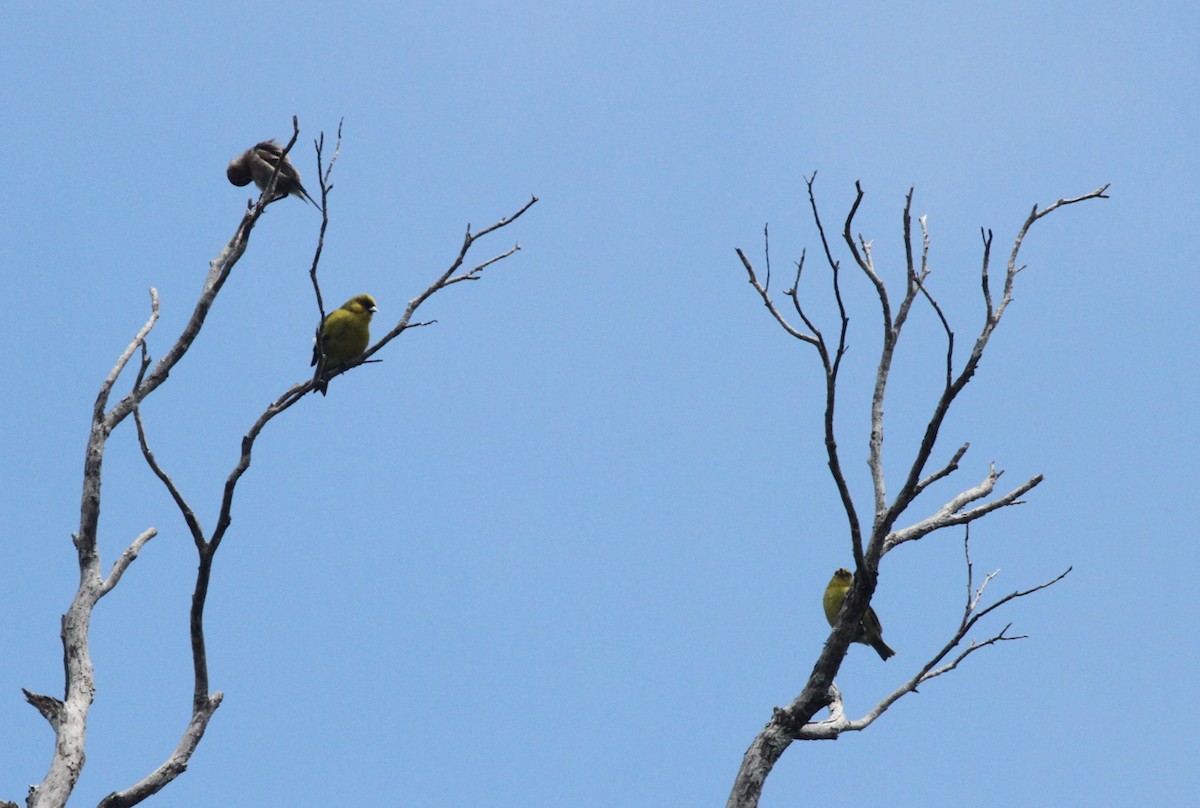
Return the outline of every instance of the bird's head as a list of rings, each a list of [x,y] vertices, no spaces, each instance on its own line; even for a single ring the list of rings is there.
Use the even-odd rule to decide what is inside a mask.
[[[363,294],[357,296],[348,302],[344,307],[358,314],[365,314],[369,318],[378,311],[374,298],[368,294]]]
[[[240,187],[247,185],[252,181],[252,175],[248,160],[246,160],[245,154],[239,156],[230,162],[227,168],[227,177],[231,184]]]
[[[853,576],[852,572],[845,568],[838,568],[834,574],[834,579],[840,582],[848,583],[852,580]]]

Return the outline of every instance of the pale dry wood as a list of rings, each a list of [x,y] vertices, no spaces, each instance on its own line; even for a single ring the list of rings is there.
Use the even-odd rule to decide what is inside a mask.
[[[872,482],[873,519],[865,544],[859,516],[844,475],[834,430],[839,364],[844,351],[848,317],[839,288],[839,262],[834,258],[812,193],[815,175],[807,180],[810,205],[831,274],[842,332],[832,349],[801,303],[799,288],[804,256],[798,264],[795,284],[786,291],[803,327],[790,322],[770,296],[769,271],[762,282],[742,250],[736,251],[747,276],[773,318],[789,336],[816,349],[824,371],[825,393],[824,433],[828,466],[845,510],[856,569],[853,583],[838,620],[799,695],[786,707],[777,709],[746,751],[727,802],[727,808],[755,808],[772,767],[793,740],[836,737],[842,730],[865,728],[896,700],[923,682],[952,670],[973,651],[1013,638],[1004,630],[967,649],[942,668],[934,667],[959,644],[977,620],[1005,603],[1057,583],[1066,573],[1032,589],[1007,596],[986,609],[974,611],[979,599],[970,600],[961,627],[932,661],[868,715],[856,722],[846,721],[834,680],[853,634],[875,591],[880,559],[891,549],[949,527],[965,525],[998,509],[1021,503],[1021,497],[1043,480],[1040,474],[990,501],[1000,474],[992,464],[984,481],[948,500],[933,514],[901,530],[893,527],[921,493],[957,470],[970,445],[963,443],[945,465],[931,472],[926,470],[949,408],[974,375],[989,340],[1012,299],[1014,278],[1025,267],[1017,266],[1020,247],[1033,224],[1060,207],[1106,196],[1107,185],[1073,199],[1061,199],[1041,211],[1036,204],[1020,229],[1009,257],[999,302],[994,299],[989,278],[992,235],[985,231],[981,280],[986,317],[967,359],[956,373],[954,366],[955,336],[939,303],[928,289],[930,240],[924,216],[918,220],[923,240],[919,262],[913,249],[911,209],[913,192],[907,194],[902,218],[906,260],[904,296],[895,306],[875,265],[871,241],[853,235],[853,221],[864,196],[859,183],[841,235],[856,265],[875,290],[880,308],[882,337],[872,396],[868,461]],[[947,339],[945,380],[909,469],[898,490],[889,496],[884,473],[884,405],[894,354],[912,306],[919,296],[927,301],[941,323]],[[829,706],[830,720],[812,723],[813,715]]]
[[[97,535],[104,450],[109,436],[126,417],[133,413],[140,448],[148,465],[171,495],[195,544],[199,559],[190,619],[194,680],[191,715],[178,743],[164,762],[135,783],[100,800],[101,808],[121,808],[138,804],[176,779],[186,768],[224,694],[210,691],[203,619],[213,558],[230,525],[236,485],[250,465],[254,442],[266,425],[313,389],[312,380],[294,384],[266,408],[243,438],[238,459],[223,488],[217,521],[211,534],[206,534],[189,503],[152,453],[139,407],[162,383],[198,337],[215,298],[246,249],[251,232],[271,201],[281,159],[256,203],[250,202],[231,239],[212,262],[193,314],[174,343],[157,363],[151,363],[146,342],[159,317],[159,295],[151,288],[151,312],[102,383],[95,402],[85,456],[80,527],[73,537],[80,568],[80,584],[62,623],[65,681],[63,700],[25,690],[26,699],[48,721],[55,734],[54,756],[43,782],[29,788],[27,808],[63,808],[77,784],[85,759],[86,719],[96,691],[89,646],[90,617],[97,601],[115,587],[145,544],[158,533],[151,527],[135,538],[118,557],[106,578],[101,575]],[[515,213],[474,234],[469,230],[454,262],[420,295],[411,301],[398,325],[368,351],[367,357],[408,328],[429,323],[409,323],[421,304],[438,291],[461,280],[477,280],[485,268],[517,252],[519,244],[457,275],[476,240],[513,222],[538,200],[535,196]],[[318,309],[323,310],[316,272],[327,225],[330,172],[340,150],[341,124],[336,148],[327,170],[320,169],[323,135],[317,143],[322,222],[311,273]],[[108,409],[113,386],[134,355],[140,351],[141,363],[131,391]],[[286,157],[299,137],[298,121],[293,117],[293,136],[282,152]],[[366,359],[343,368],[342,373]]]

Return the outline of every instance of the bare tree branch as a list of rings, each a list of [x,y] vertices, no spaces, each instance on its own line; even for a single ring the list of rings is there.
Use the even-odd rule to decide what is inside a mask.
[[[769,282],[769,274],[767,284],[760,283],[752,266],[741,249],[737,247],[736,252],[748,274],[750,283],[762,297],[764,304],[775,319],[787,333],[797,339],[817,345],[819,341],[819,335],[804,333],[794,328],[778,310],[770,296],[767,286]],[[799,265],[803,266],[803,254]],[[815,330],[809,326],[810,330]]]
[[[317,367],[322,369],[324,358],[324,345],[320,337],[326,313],[317,276],[318,265],[323,249],[325,235],[328,227],[328,198],[333,186],[329,183],[333,168],[340,153],[343,119],[339,121],[334,152],[327,167],[322,172],[322,162],[324,143],[323,131],[314,143],[318,168],[317,174],[320,187],[322,221],[319,231],[317,244],[309,272],[318,310],[317,328],[314,338],[314,343],[317,354]]]
[[[918,484],[918,493],[939,480],[944,478],[958,469],[960,461],[969,448],[969,442],[965,442],[955,453],[947,465],[933,473]]]
[[[807,181],[810,201],[832,275],[842,326],[838,346],[832,358],[824,340],[804,316],[807,332],[790,325],[771,301],[766,284],[760,284],[749,261],[739,249],[738,254],[750,280],[774,318],[788,334],[816,348],[827,384],[824,429],[830,471],[846,511],[856,570],[836,624],[799,695],[787,707],[775,708],[769,721],[747,749],[727,803],[727,808],[754,808],[771,769],[793,739],[835,738],[840,732],[867,726],[898,698],[922,682],[953,669],[974,650],[1016,638],[1007,634],[1008,628],[966,649],[943,668],[935,668],[958,644],[980,618],[1009,601],[1054,584],[1063,576],[1024,592],[1013,593],[984,610],[977,610],[979,596],[969,600],[959,632],[924,669],[859,722],[846,721],[834,679],[876,587],[878,564],[885,553],[899,544],[918,539],[936,530],[970,522],[1001,508],[1021,502],[1019,498],[1041,482],[1041,475],[1034,476],[1006,494],[968,509],[969,505],[991,497],[1000,474],[992,465],[983,482],[951,499],[934,514],[900,531],[892,528],[919,494],[957,469],[970,444],[963,443],[944,467],[930,473],[925,470],[950,406],[975,373],[983,353],[1011,298],[1020,245],[1033,223],[1061,206],[1105,196],[1106,185],[1081,197],[1060,201],[1039,212],[1036,206],[1020,230],[1008,262],[1002,296],[998,304],[993,300],[989,283],[991,232],[985,233],[982,287],[987,316],[966,363],[954,374],[955,337],[943,310],[927,287],[929,275],[929,236],[924,216],[919,219],[923,242],[919,266],[914,254],[911,218],[912,189],[907,195],[902,218],[906,260],[906,293],[893,314],[892,301],[876,268],[869,240],[852,235],[854,218],[864,196],[860,182],[841,235],[859,268],[875,288],[882,316],[883,332],[872,400],[868,464],[871,473],[874,514],[870,536],[864,548],[862,532],[839,459],[833,425],[838,364],[846,349],[845,335],[849,320],[837,286],[838,264],[824,235],[813,192],[814,177]],[[945,382],[903,483],[890,499],[884,482],[883,415],[887,384],[900,333],[918,293],[926,299],[941,322],[947,338]],[[812,723],[814,714],[829,706],[830,720]],[[796,310],[800,313],[798,273],[796,286],[790,291]]]
[[[142,547],[150,540],[156,537],[158,532],[156,528],[149,528],[144,531],[125,549],[114,563],[109,575],[102,583],[100,589],[101,596],[108,593],[120,580],[125,571],[136,558]]]
[[[197,548],[202,548],[205,541],[203,531],[195,514],[171,479],[161,467],[149,447],[139,406],[135,406],[133,412],[140,449],[147,464],[158,479],[164,484],[182,515]],[[143,342],[142,349],[142,363],[135,386],[140,383],[150,364],[148,350]]]
[[[894,523],[919,493],[919,481],[937,440],[938,434],[951,405],[973,376],[992,334],[999,325],[1005,310],[1012,299],[1013,282],[1019,269],[1016,264],[1020,246],[1034,222],[1062,206],[1096,198],[1108,198],[1104,192],[1109,186],[1105,185],[1087,194],[1070,200],[1060,200],[1039,213],[1036,205],[1018,233],[1009,261],[1005,279],[1003,296],[999,304],[993,308],[987,277],[988,257],[990,253],[991,234],[986,236],[983,276],[983,289],[988,315],[964,366],[957,376],[946,384],[930,418],[920,445],[906,479],[882,519],[878,519],[873,534],[873,552],[868,553],[876,562],[883,550],[882,541]]]
[[[153,772],[129,788],[109,795],[101,804],[101,808],[122,808],[136,804],[164,787],[186,769],[189,758],[203,735],[209,720],[224,696],[219,692],[209,695],[206,646],[203,619],[214,557],[232,522],[232,513],[237,485],[251,465],[253,447],[258,437],[271,421],[301,400],[313,387],[312,379],[294,385],[284,392],[262,412],[242,439],[239,456],[224,485],[216,525],[210,537],[205,538],[192,511],[170,478],[159,466],[147,445],[139,414],[135,417],[144,456],[156,475],[168,490],[193,534],[199,557],[198,572],[193,594],[190,621],[194,673],[193,714],[175,752]],[[513,216],[501,220],[468,240],[459,254],[453,268],[461,266],[469,249],[477,238],[514,220],[536,201],[536,197]],[[316,275],[325,228],[324,222],[310,275],[318,295]],[[468,273],[477,275],[487,266],[515,252],[514,248],[477,266]],[[327,206],[329,172],[319,173],[321,180],[323,213]],[[440,277],[441,285],[425,294],[425,298],[449,284],[449,271]],[[413,327],[428,323],[417,323],[406,326]]]
[[[97,528],[99,519],[102,462],[106,440],[121,418],[115,416],[120,404],[111,413],[105,410],[112,387],[132,356],[142,346],[158,319],[158,293],[151,288],[151,315],[135,335],[101,385],[93,409],[92,424],[85,452],[84,474],[79,531],[72,535],[80,568],[80,582],[72,603],[62,618],[61,636],[64,654],[65,698],[61,700],[26,692],[26,697],[50,723],[56,737],[54,753],[50,767],[41,784],[31,787],[27,800],[28,808],[58,808],[65,805],[77,782],[85,759],[86,718],[95,694],[94,672],[89,649],[90,616],[96,603],[115,586],[139,549],[151,537],[145,533],[138,537],[114,567],[107,582],[103,580],[97,542]]]
[[[32,787],[27,799],[28,808],[59,808],[65,805],[78,780],[85,758],[86,718],[95,695],[94,673],[89,650],[90,615],[98,599],[113,589],[142,546],[155,534],[150,530],[138,537],[115,563],[107,581],[102,578],[97,540],[103,460],[106,443],[113,430],[148,396],[161,385],[198,336],[217,293],[248,245],[249,235],[271,199],[276,171],[254,207],[248,208],[229,243],[212,263],[192,316],[171,348],[151,371],[143,364],[133,389],[109,410],[105,411],[112,387],[134,353],[142,349],[160,314],[157,292],[151,288],[151,315],[119,357],[116,365],[101,384],[93,409],[92,425],[85,452],[80,528],[72,537],[80,566],[80,585],[62,621],[62,638],[64,650],[65,699],[54,727],[56,737],[55,750],[49,770],[42,783]],[[294,134],[283,154],[290,150],[298,134],[298,125],[294,117]]]
[[[520,249],[519,243],[511,249],[482,263],[463,275],[456,278],[455,274],[462,266],[468,252],[479,239],[514,222],[539,200],[533,195],[528,202],[510,216],[502,218],[477,233],[472,234],[469,224],[458,254],[450,266],[418,296],[410,300],[398,323],[373,346],[368,349],[358,361],[350,363],[339,372],[344,372],[368,359],[407,329],[411,327],[410,322],[413,315],[424,302],[434,294],[452,283],[469,277],[474,278],[488,266],[514,253]]]
[[[922,235],[922,242],[921,271],[915,280],[921,292],[932,308],[940,321],[947,338],[947,349],[945,375],[945,386],[952,385],[955,341],[955,335],[940,305],[925,286],[925,281],[931,271],[928,265],[928,256],[930,241],[927,225],[927,217],[923,216],[918,219]]]
[[[223,693],[217,692],[207,699],[200,709],[195,710],[179,743],[169,758],[151,773],[135,784],[119,792],[111,793],[98,803],[98,808],[126,808],[138,804],[148,797],[158,792],[186,770],[191,757],[203,736],[209,721],[223,699]]]
[[[254,440],[274,417],[292,406],[313,387],[311,380],[291,386],[260,415],[242,441],[239,457],[225,484],[217,523],[211,536],[206,536],[192,508],[151,451],[140,406],[165,380],[197,338],[216,297],[247,247],[254,227],[276,197],[274,190],[280,169],[299,136],[298,120],[293,116],[293,133],[256,203],[250,203],[230,240],[211,263],[194,310],[183,330],[156,365],[150,361],[146,340],[160,317],[157,292],[151,288],[151,313],[100,385],[94,406],[85,456],[79,530],[72,535],[80,566],[80,585],[62,622],[65,690],[64,700],[25,691],[27,700],[44,716],[56,734],[54,756],[44,782],[29,789],[28,808],[63,808],[72,792],[83,767],[86,718],[96,690],[89,646],[90,616],[97,601],[117,585],[143,546],[158,533],[154,527],[142,532],[119,556],[105,579],[101,574],[97,539],[103,459],[107,438],[132,412],[143,457],[176,504],[196,546],[199,561],[190,618],[194,676],[193,713],[174,752],[156,770],[125,790],[112,793],[100,803],[106,808],[134,805],[163,788],[184,770],[223,696],[209,691],[203,616],[214,555],[229,527],[236,484],[250,465]],[[411,316],[426,298],[458,280],[476,280],[488,266],[513,254],[519,245],[458,274],[472,245],[480,238],[512,222],[537,201],[536,196],[512,216],[500,220],[474,235],[469,229],[455,262],[421,295],[411,302],[399,325],[367,353],[371,355],[406,328],[427,325],[434,321],[410,323]],[[341,149],[341,123],[329,167],[322,167],[324,134],[315,143],[321,192],[322,222],[310,274],[323,320],[323,306],[316,274],[327,226],[331,171]],[[114,384],[139,349],[143,357],[132,390],[110,408],[109,400]]]
[[[140,447],[144,458],[154,474],[164,484],[182,515],[195,544],[199,547],[205,542],[204,533],[193,510],[188,504],[168,474],[161,468],[148,444],[139,406],[134,411],[134,418]]]
[[[875,289],[880,301],[883,326],[885,335],[890,334],[893,328],[893,322],[890,302],[886,287],[882,280],[876,272],[869,255],[860,252],[855,239],[851,233],[853,221],[865,195],[860,181],[855,181],[856,197],[846,218],[842,234],[843,240],[849,248],[853,257],[858,265]],[[865,249],[868,243],[860,237],[859,239]]]
[[[477,265],[468,272],[452,277],[445,282],[444,287],[462,281],[472,281],[480,279],[480,274],[485,268],[518,252],[521,248],[519,242],[511,248]]]
[[[28,703],[35,707],[56,731],[62,719],[63,702],[56,698],[32,692],[26,689],[21,689]]]
[[[919,539],[937,530],[962,524],[967,524],[997,509],[1023,502],[1019,498],[1042,482],[1045,476],[1037,475],[996,500],[966,511],[961,510],[968,504],[988,496],[993,492],[995,484],[1004,471],[996,471],[993,463],[986,478],[978,485],[962,492],[939,508],[936,513],[907,528],[889,534],[882,544],[882,554],[889,552],[898,544]]]

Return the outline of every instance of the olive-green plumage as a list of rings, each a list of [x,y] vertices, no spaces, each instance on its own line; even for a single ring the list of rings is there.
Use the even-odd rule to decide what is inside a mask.
[[[835,572],[824,593],[823,604],[827,619],[831,627],[836,624],[839,612],[853,581],[853,575],[848,569],[840,568]],[[881,624],[873,608],[869,605],[851,641],[871,645],[884,661],[896,653],[883,641]]]
[[[323,378],[326,369],[334,369],[356,358],[365,351],[370,341],[369,326],[372,316],[378,309],[372,296],[364,294],[353,298],[325,317],[320,334],[320,345],[314,345],[312,364],[318,367],[314,376],[315,388],[325,394],[327,383]]]

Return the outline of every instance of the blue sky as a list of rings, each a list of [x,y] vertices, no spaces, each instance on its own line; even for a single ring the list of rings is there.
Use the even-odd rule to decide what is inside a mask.
[[[765,222],[777,277],[815,241],[802,180],[813,173],[826,222],[840,223],[860,179],[867,194],[857,221],[889,283],[901,282],[900,212],[909,186],[932,231],[933,286],[963,342],[979,324],[979,227],[992,227],[1002,255],[1031,207],[1112,183],[1112,199],[1064,209],[1034,227],[1010,313],[943,432],[942,456],[971,441],[961,472],[915,506],[914,521],[998,464],[1007,484],[1046,474],[1026,503],[976,525],[972,549],[978,573],[1000,568],[996,596],[1075,568],[1065,582],[996,616],[1030,639],[987,650],[898,704],[866,732],[790,748],[767,784],[764,807],[845,799],[862,804],[1178,804],[1194,792],[1195,568],[1197,274],[1190,264],[1200,185],[1196,148],[1200,12],[1147,4],[722,4],[461,4],[205,4],[186,11],[153,4],[66,10],[19,2],[0,10],[5,272],[8,427],[2,431],[0,666],[0,798],[17,800],[46,773],[53,736],[18,688],[56,693],[62,679],[58,624],[78,577],[69,533],[77,527],[82,452],[96,387],[146,316],[151,285],[163,301],[150,349],[160,357],[189,314],[210,261],[233,233],[249,194],[224,180],[227,160],[256,141],[302,129],[294,160],[314,190],[313,138],[345,121],[321,276],[327,302],[372,292],[380,334],[453,258],[468,222],[479,228],[539,197],[522,220],[476,246],[481,259],[521,242],[520,254],[432,298],[420,314],[439,324],[406,333],[380,356],[274,421],[259,441],[214,572],[207,614],[211,685],[227,695],[189,769],[153,805],[695,806],[723,804],[745,748],[772,712],[797,694],[827,634],[818,599],[832,569],[850,562],[846,525],[822,458],[817,356],[779,331],[747,283],[733,248],[760,262]],[[85,805],[142,777],[172,750],[187,720],[192,682],[185,623],[196,558],[179,516],[140,458],[129,423],[109,441],[100,537],[105,567],[146,526],[161,531],[93,615],[97,694],[77,802]],[[291,199],[269,208],[192,351],[143,408],[154,450],[210,528],[242,435],[270,400],[306,375],[315,310],[307,274],[320,217]],[[851,716],[859,715],[917,670],[956,626],[964,590],[960,533],[907,545],[885,558],[874,603],[897,655],[885,664],[855,645],[838,677]],[[925,421],[943,356],[936,320],[920,308],[899,357],[885,433],[893,489]],[[853,316],[839,436],[855,494],[867,508],[865,419],[879,323],[864,279],[845,280]],[[819,263],[808,274],[814,306],[825,298]]]

